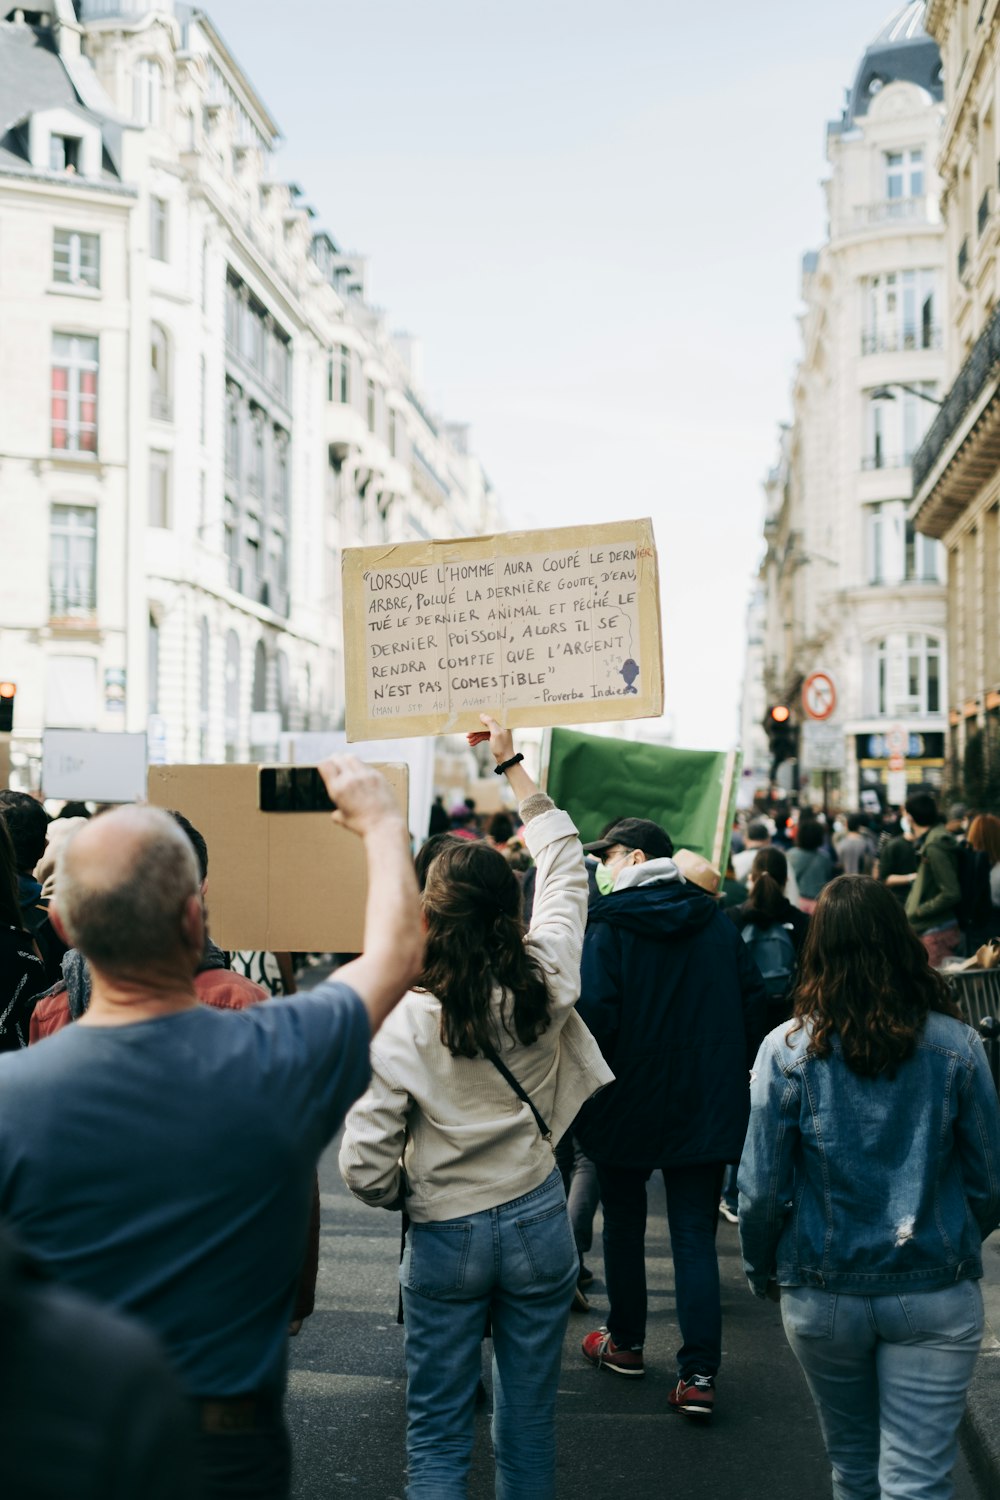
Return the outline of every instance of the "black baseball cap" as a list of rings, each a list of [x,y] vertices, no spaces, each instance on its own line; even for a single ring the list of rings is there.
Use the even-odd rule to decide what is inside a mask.
[[[603,838],[583,845],[584,852],[602,856],[610,847],[619,846],[642,851],[649,859],[673,857],[674,847],[668,833],[653,821],[639,818],[624,818],[610,827]]]

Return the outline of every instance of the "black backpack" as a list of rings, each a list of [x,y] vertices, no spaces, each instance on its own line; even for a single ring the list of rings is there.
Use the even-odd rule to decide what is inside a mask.
[[[783,1001],[790,992],[796,965],[796,952],[789,927],[779,923],[763,926],[750,922],[743,929],[742,935],[761,973],[769,1002],[773,1004]]]
[[[961,894],[956,914],[960,927],[964,930],[988,928],[993,920],[993,914],[990,881],[990,863],[986,852],[974,850],[967,842],[959,845],[957,852],[957,871]]]

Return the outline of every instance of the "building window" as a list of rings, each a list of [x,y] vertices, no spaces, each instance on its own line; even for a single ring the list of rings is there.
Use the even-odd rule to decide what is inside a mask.
[[[169,337],[162,325],[154,322],[151,326],[150,351],[150,411],[152,417],[165,421],[170,421],[172,416]]]
[[[79,173],[81,167],[82,141],[79,137],[56,134],[52,134],[50,138],[49,165],[52,171],[74,174]]]
[[[240,300],[239,289],[232,281],[227,278],[225,294],[225,339],[227,346],[235,352],[239,352],[240,308]]]
[[[885,543],[886,519],[882,505],[874,505],[869,508],[868,528],[869,582],[873,584],[882,584],[885,580]]]
[[[940,680],[941,676],[940,641],[935,637],[912,634],[907,637],[907,706],[914,712],[922,714],[937,714],[940,710]]]
[[[249,471],[247,476],[249,490],[256,495],[262,495],[264,491],[265,457],[265,433],[266,415],[260,407],[251,406],[251,434]]]
[[[866,404],[866,449],[861,465],[866,469],[904,467],[910,463],[926,432],[934,414],[934,405],[916,392],[920,391],[933,396],[936,390],[934,382],[919,382],[910,390],[893,390],[887,395],[868,392]]]
[[[388,411],[388,445],[390,454],[393,458],[397,456],[397,413],[395,408],[390,407]]]
[[[275,586],[282,591],[286,591],[288,586],[287,565],[287,542],[284,534],[276,530],[270,533],[268,545],[269,556],[268,561],[270,577]]]
[[[51,397],[51,448],[57,452],[96,455],[97,445],[98,339],[56,333],[53,338],[53,355]]]
[[[900,217],[903,212],[902,205],[910,200],[922,197],[924,193],[924,153],[922,148],[914,148],[885,154],[885,197],[888,204],[900,204]]]
[[[149,471],[149,495],[148,524],[153,527],[167,530],[171,524],[170,499],[170,453],[151,449]]]
[[[273,504],[276,511],[283,517],[287,517],[288,511],[289,489],[289,438],[287,432],[276,426],[273,432],[273,467],[274,471]]]
[[[135,65],[133,77],[133,90],[134,98],[133,111],[134,117],[141,125],[157,128],[161,122],[162,86],[162,71],[158,62],[151,58],[141,58]]]
[[[871,672],[871,706],[877,716],[921,716],[938,714],[941,710],[941,679],[942,655],[940,637],[915,633],[900,638],[879,640],[869,648]]]
[[[908,581],[941,582],[941,545],[935,539],[917,532],[913,523],[907,520],[905,539],[905,577]]]
[[[207,362],[204,354],[200,356],[199,375],[199,442],[204,447],[206,438],[207,414],[206,410],[207,398]]]
[[[240,406],[241,394],[238,387],[227,381],[226,392],[226,431],[225,464],[226,474],[235,480],[239,480],[240,470]]]
[[[156,196],[150,196],[150,258],[166,263],[169,258],[169,205],[167,200]]]
[[[369,379],[366,383],[366,410],[367,424],[369,432],[374,433],[376,429],[376,390],[375,383]]]
[[[62,505],[53,505],[50,518],[50,615],[55,618],[92,615],[96,607],[96,552],[97,532],[96,511],[89,507]]]
[[[229,583],[231,587],[238,587],[238,570],[239,556],[236,508],[228,498],[225,502],[224,521],[224,549],[228,564]]]
[[[100,284],[100,235],[57,228],[54,233],[53,270],[53,281],[58,284],[85,286],[97,289]]]
[[[328,384],[328,400],[342,404],[349,404],[351,399],[351,352],[348,347],[340,345],[335,347],[329,363]]]
[[[940,348],[941,332],[937,319],[938,272],[930,269],[886,273],[867,278],[864,283],[864,331],[862,341],[862,352],[868,354],[880,352]]]
[[[148,618],[148,712],[150,716],[159,714],[160,692],[160,633],[159,624],[151,613]]]
[[[270,337],[271,383],[273,388],[280,397],[287,401],[289,390],[290,362],[291,364],[290,346],[287,340],[277,332]]]
[[[224,725],[225,755],[227,763],[237,760],[240,716],[240,645],[238,636],[234,630],[229,630],[226,637],[225,660]]]
[[[211,637],[208,619],[202,616],[199,628],[199,755],[202,762],[207,758],[211,705],[210,681],[211,677]]]

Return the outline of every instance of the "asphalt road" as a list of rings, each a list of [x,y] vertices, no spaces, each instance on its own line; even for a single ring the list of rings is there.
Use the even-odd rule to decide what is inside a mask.
[[[673,1281],[660,1178],[651,1181],[647,1263],[650,1304],[644,1380],[630,1382],[587,1365],[579,1351],[581,1336],[604,1321],[599,1245],[588,1261],[599,1278],[591,1292],[592,1314],[572,1315],[566,1339],[557,1413],[559,1496],[602,1497],[613,1484],[632,1500],[659,1500],[670,1494],[689,1500],[830,1500],[829,1469],[810,1398],[783,1335],[778,1307],[752,1298],[741,1275],[735,1227],[720,1223],[719,1244],[724,1310],[724,1357],[712,1426],[702,1426],[667,1410],[667,1393],[676,1379],[674,1354],[680,1339],[674,1315]],[[405,1378],[402,1330],[396,1323],[399,1216],[366,1208],[348,1194],[337,1173],[335,1147],[321,1165],[322,1247],[316,1311],[292,1345],[288,1411],[296,1459],[294,1500],[403,1500],[405,1480]],[[477,1440],[469,1500],[492,1500],[495,1491],[486,1412],[477,1415]],[[957,1479],[956,1500],[981,1500],[963,1461]]]

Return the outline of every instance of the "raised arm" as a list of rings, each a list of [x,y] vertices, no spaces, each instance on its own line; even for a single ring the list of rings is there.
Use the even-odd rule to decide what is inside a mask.
[[[368,885],[365,919],[364,949],[361,955],[338,971],[337,978],[352,986],[367,1008],[374,1034],[420,973],[423,961],[424,940],[418,893],[405,820],[383,775],[353,756],[331,758],[319,767],[330,796],[337,808],[333,820],[363,838],[368,868]]]

